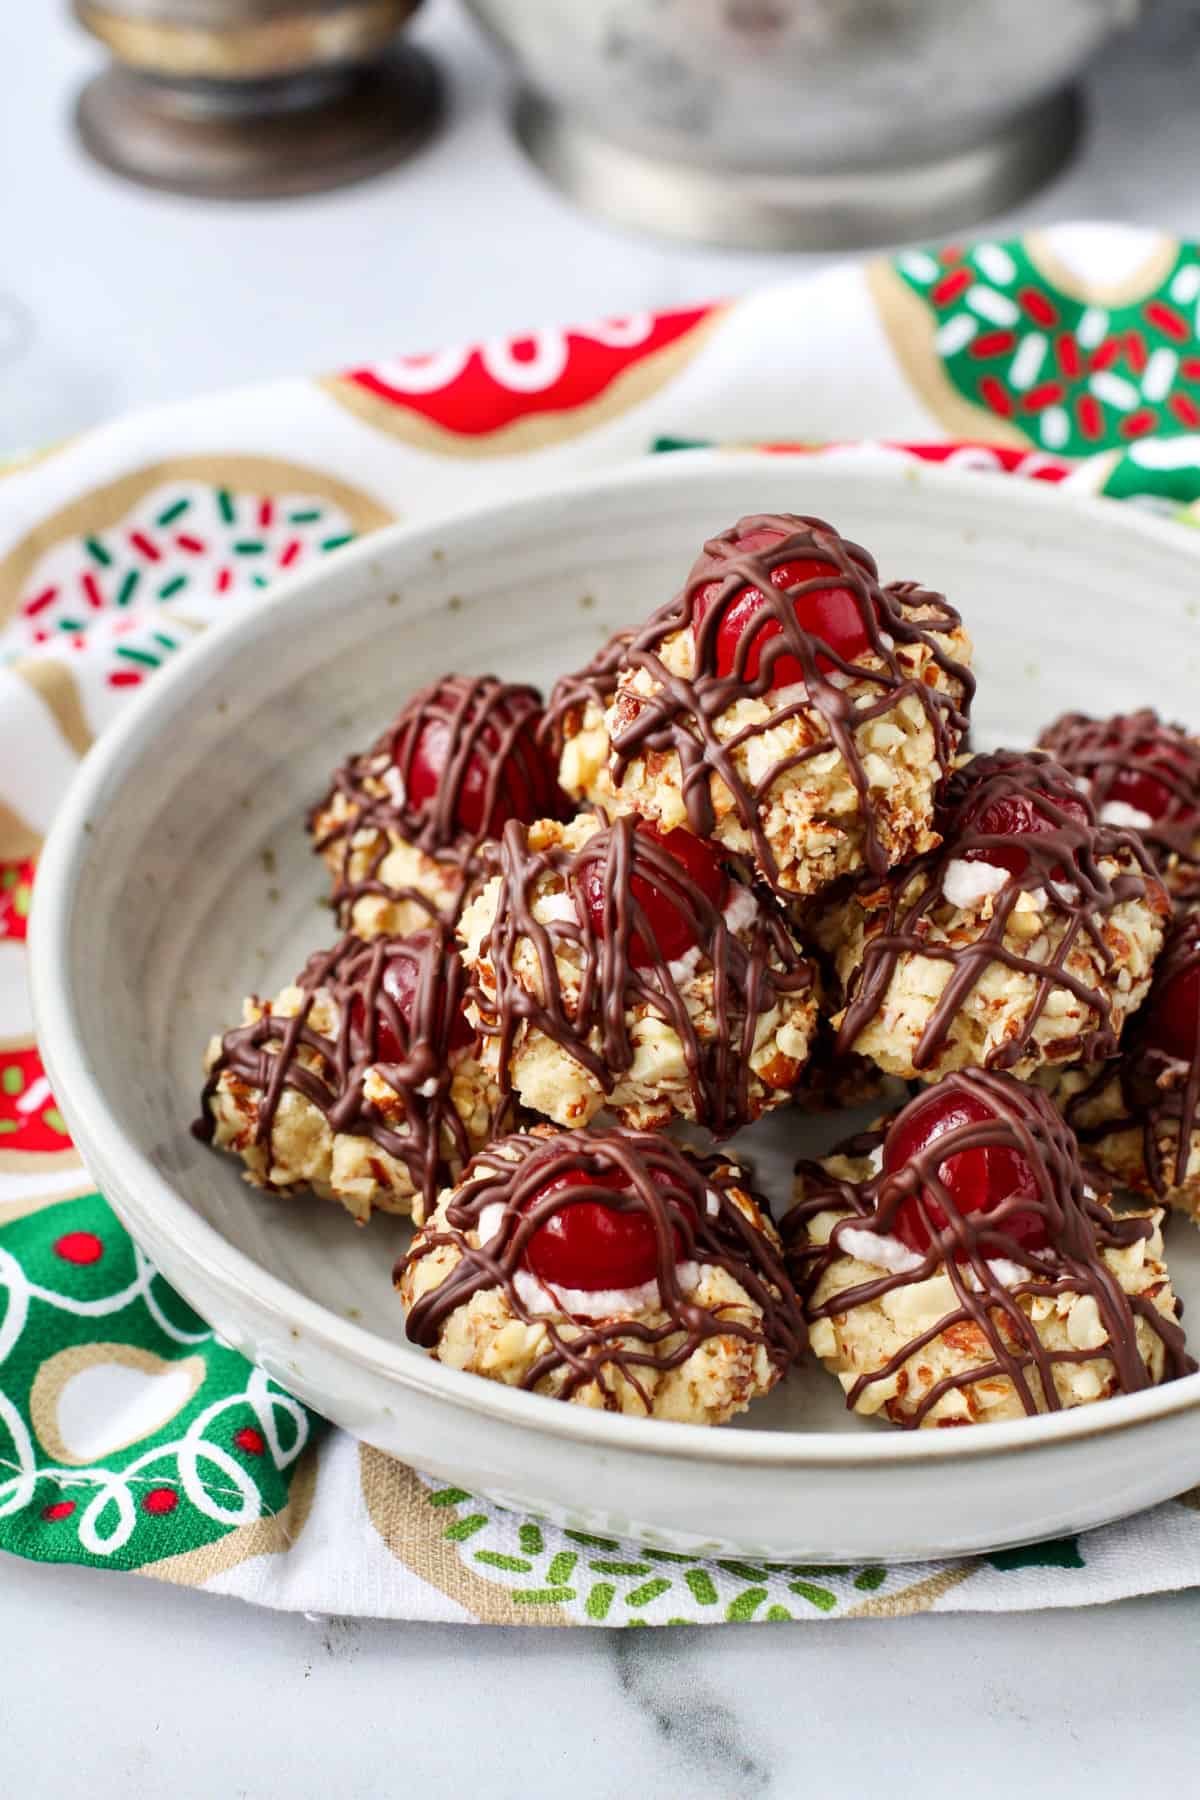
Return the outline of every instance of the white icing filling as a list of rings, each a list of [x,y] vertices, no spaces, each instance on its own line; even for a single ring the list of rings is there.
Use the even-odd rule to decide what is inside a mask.
[[[658,1281],[654,1279],[634,1287],[603,1290],[585,1290],[554,1286],[542,1281],[527,1270],[517,1269],[513,1278],[517,1295],[528,1312],[536,1315],[561,1314],[587,1318],[607,1318],[638,1315],[660,1309],[660,1293]],[[691,1291],[699,1283],[700,1265],[689,1261],[676,1264],[676,1278],[682,1290]]]
[[[566,891],[543,894],[538,897],[533,908],[534,917],[541,923],[546,924],[563,922],[577,923],[578,915],[575,903],[570,893]]]
[[[437,1094],[439,1083],[438,1078],[432,1076],[416,1089],[416,1093],[422,1098],[431,1099]]]
[[[754,924],[758,915],[758,903],[751,891],[746,887],[736,884],[724,909],[723,916],[728,929],[734,932],[748,928]]]
[[[909,1272],[920,1267],[924,1259],[912,1251],[897,1238],[890,1235],[878,1234],[864,1228],[850,1227],[839,1231],[837,1241],[839,1250],[870,1266],[897,1273]]]
[[[1008,870],[984,861],[968,861],[963,858],[952,858],[948,864],[943,881],[943,890],[950,903],[961,910],[971,910],[982,900],[999,892],[1012,877]]]
[[[401,772],[393,762],[389,761],[386,767],[380,773],[379,778],[396,806],[404,807],[406,800],[406,790]]]
[[[720,1197],[714,1189],[707,1188],[705,1194],[705,1209],[708,1216],[714,1218],[719,1216],[721,1209]]]
[[[1118,800],[1109,800],[1100,807],[1098,815],[1101,823],[1124,828],[1143,830],[1152,826],[1154,822],[1152,816],[1125,802]]]
[[[723,912],[723,918],[727,929],[734,933],[750,928],[756,921],[758,914],[758,903],[749,889],[739,884],[733,884],[733,890]],[[668,964],[668,972],[674,983],[681,987],[693,978],[706,953],[703,946],[695,945]]]
[[[838,1249],[869,1266],[893,1273],[909,1273],[921,1267],[924,1259],[895,1236],[873,1232],[865,1228],[849,1227],[840,1230],[837,1237]],[[1028,1278],[1029,1270],[1005,1258],[987,1258],[987,1267],[997,1281],[1008,1288]],[[973,1267],[966,1265],[963,1270],[965,1285],[978,1292],[983,1284]]]

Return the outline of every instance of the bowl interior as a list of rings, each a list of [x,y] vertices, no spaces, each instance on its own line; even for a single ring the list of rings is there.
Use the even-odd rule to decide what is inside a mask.
[[[1151,701],[1168,715],[1194,712],[1200,567],[1189,536],[1011,482],[850,458],[798,464],[794,459],[683,457],[544,502],[521,502],[438,529],[381,535],[200,647],[144,701],[92,806],[74,868],[63,982],[74,1012],[73,1031],[114,1124],[202,1220],[294,1291],[377,1334],[379,1356],[424,1359],[406,1343],[389,1273],[408,1228],[382,1217],[358,1232],[339,1209],[312,1199],[270,1200],[244,1186],[234,1163],[192,1139],[205,1040],[238,1018],[242,994],[274,992],[334,933],[321,869],[307,846],[302,817],[342,755],[369,742],[413,688],[450,668],[549,682],[586,659],[606,635],[675,591],[702,539],[743,513],[781,507],[820,513],[875,551],[885,578],[916,577],[950,594],[977,640],[976,744],[1024,743],[1066,706],[1104,712]],[[845,1414],[836,1383],[808,1370],[756,1408],[738,1430],[872,1430]],[[830,1144],[848,1120],[812,1124],[784,1113],[743,1135],[777,1212],[786,1202],[790,1161]],[[1200,1236],[1174,1220],[1169,1242],[1178,1287],[1200,1315]]]

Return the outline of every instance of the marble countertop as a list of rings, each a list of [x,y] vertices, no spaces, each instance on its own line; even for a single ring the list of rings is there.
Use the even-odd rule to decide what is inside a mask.
[[[566,1791],[572,1796],[791,1795],[828,1780],[846,1795],[1062,1794],[1119,1795],[1144,1786],[1191,1791],[1197,1734],[1188,1697],[1200,1672],[1200,1593],[1079,1612],[674,1631],[509,1632],[276,1616],[142,1580],[0,1562],[0,1767],[22,1794],[212,1800],[212,1796],[390,1796],[405,1789],[517,1800]],[[815,258],[733,255],[630,239],[574,213],[523,166],[504,133],[502,72],[449,0],[433,0],[419,29],[453,73],[452,127],[420,162],[357,190],[280,207],[214,207],[137,192],[88,165],[67,127],[69,102],[97,55],[59,5],[0,8],[0,60],[9,88],[0,116],[0,166],[5,178],[0,295],[15,300],[28,327],[21,353],[0,369],[0,449],[55,439],[114,412],[199,390],[559,319],[717,296],[817,263]],[[1088,82],[1092,128],[1082,156],[1008,225],[1065,217],[1118,217],[1200,234],[1199,8],[1193,0],[1156,0],[1140,30],[1111,51]]]

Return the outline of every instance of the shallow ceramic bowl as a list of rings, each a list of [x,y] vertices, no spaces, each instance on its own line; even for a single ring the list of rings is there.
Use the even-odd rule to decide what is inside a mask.
[[[321,871],[303,836],[302,815],[343,753],[369,742],[411,689],[450,667],[547,682],[586,657],[612,627],[637,619],[676,588],[701,540],[745,512],[785,508],[821,514],[876,551],[886,578],[916,577],[946,590],[962,610],[978,645],[977,742],[1024,742],[1067,704],[1105,711],[1151,700],[1168,713],[1196,717],[1198,539],[1176,525],[1032,484],[889,462],[680,456],[436,526],[380,533],[208,636],[159,679],[90,757],[44,853],[34,925],[33,974],[39,1033],[58,1100],[93,1174],[133,1234],[168,1278],[222,1334],[320,1412],[377,1446],[474,1492],[572,1524],[675,1548],[842,1562],[969,1552],[1085,1528],[1170,1496],[1200,1479],[1200,1377],[1056,1416],[960,1431],[905,1434],[846,1416],[836,1382],[816,1368],[799,1372],[735,1427],[719,1431],[592,1413],[440,1367],[407,1343],[389,1274],[406,1229],[384,1219],[359,1232],[328,1203],[264,1199],[190,1135],[207,1035],[237,1018],[244,991],[274,992],[332,932]],[[831,1140],[795,1116],[779,1116],[747,1134],[777,1212],[786,1201],[790,1160]],[[1168,1252],[1190,1312],[1200,1318],[1200,1234],[1173,1219]]]

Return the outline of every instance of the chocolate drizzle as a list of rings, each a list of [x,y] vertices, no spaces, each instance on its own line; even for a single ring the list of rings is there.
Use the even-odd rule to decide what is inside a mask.
[[[538,739],[553,757],[557,767],[565,742],[579,731],[588,705],[594,705],[602,715],[616,692],[619,672],[626,659],[627,652],[637,633],[631,629],[622,629],[613,635],[583,669],[559,678],[552,688],[538,732]]]
[[[343,938],[330,950],[310,957],[297,983],[307,998],[298,1013],[290,1017],[269,1014],[226,1033],[202,1093],[201,1116],[192,1130],[209,1143],[216,1132],[212,1104],[221,1076],[227,1072],[256,1096],[255,1142],[269,1147],[283,1094],[291,1089],[320,1110],[334,1133],[364,1134],[407,1167],[415,1191],[430,1205],[437,1190],[470,1157],[472,1146],[450,1093],[456,1057],[451,1044],[456,1031],[462,1029],[466,978],[449,929],[439,924],[404,937]],[[389,963],[407,960],[415,977],[410,1021],[383,982]],[[403,1111],[403,1130],[364,1095],[364,1077],[372,1067],[393,1092]],[[337,1008],[337,1030],[331,1037],[313,1028],[309,1018],[318,990],[327,993]],[[383,1058],[377,1045],[382,1030],[387,1030],[404,1053],[399,1061]]]
[[[1088,1192],[1073,1135],[1044,1094],[1007,1076],[971,1069],[947,1076],[934,1092],[967,1094],[985,1104],[994,1116],[948,1128],[894,1170],[887,1172],[887,1144],[906,1115],[931,1101],[927,1090],[893,1118],[888,1129],[855,1138],[841,1153],[859,1158],[883,1146],[881,1173],[861,1183],[836,1178],[818,1164],[800,1164],[804,1195],[782,1222],[790,1260],[808,1320],[845,1315],[890,1293],[944,1273],[954,1290],[954,1308],[912,1339],[879,1367],[860,1374],[846,1394],[851,1409],[874,1383],[891,1379],[916,1352],[956,1326],[976,1327],[989,1352],[967,1369],[934,1382],[910,1415],[897,1421],[917,1427],[944,1394],[1001,1377],[1009,1378],[1026,1414],[1061,1409],[1054,1379],[1055,1366],[1110,1358],[1119,1390],[1134,1392],[1153,1383],[1137,1344],[1136,1321],[1148,1323],[1163,1346],[1166,1380],[1194,1371],[1178,1321],[1162,1315],[1148,1295],[1127,1295],[1102,1259],[1101,1250],[1122,1248],[1150,1236],[1154,1225],[1144,1216],[1118,1216]],[[904,1205],[917,1207],[931,1246],[916,1268],[889,1272],[813,1303],[822,1276],[847,1252],[839,1242],[848,1228],[889,1236]],[[1022,1191],[989,1210],[962,1213],[938,1171],[951,1155],[989,1147],[1012,1150],[1026,1162],[1036,1181],[1035,1198]],[[1098,1348],[1052,1349],[1042,1343],[1032,1320],[1018,1302],[1075,1293],[1093,1297],[1108,1341]],[[1005,1230],[1005,1220],[1015,1213],[1041,1215],[1048,1245],[1040,1250],[1020,1243]],[[816,1213],[845,1211],[825,1246],[809,1241],[808,1226]],[[1028,1271],[1024,1278],[1007,1286],[990,1264],[1006,1259]],[[931,1200],[947,1222],[939,1229]],[[1030,1377],[1036,1372],[1042,1403]]]
[[[1066,713],[1045,730],[1037,742],[1073,775],[1086,782],[1098,813],[1113,797],[1113,787],[1123,776],[1149,777],[1170,795],[1164,813],[1139,830],[1175,898],[1188,901],[1200,897],[1200,744],[1181,725],[1164,723],[1153,709],[1146,708],[1100,720],[1081,713]]]
[[[919,702],[933,731],[935,762],[946,771],[965,727],[975,684],[969,670],[949,654],[944,641],[960,629],[960,617],[944,598],[908,582],[881,587],[874,558],[818,518],[781,514],[750,516],[706,543],[680,595],[657,611],[624,650],[625,667],[646,672],[657,686],[654,695],[641,696],[622,686],[617,699],[618,728],[612,735],[612,778],[618,789],[631,760],[640,754],[677,754],[690,828],[699,836],[712,837],[717,820],[710,785],[714,775],[727,787],[737,819],[753,841],[755,861],[767,882],[779,889],[779,865],[759,814],[771,789],[787,772],[836,747],[860,796],[865,864],[880,876],[889,864],[869,795],[869,779],[855,733],[911,696]],[[854,595],[870,648],[870,662],[852,662],[802,627],[796,615],[797,598],[845,588]],[[775,761],[752,783],[739,772],[734,759],[754,738],[803,713],[816,713],[823,726],[812,742]],[[772,699],[769,719],[748,724],[723,743],[715,723],[736,701],[770,696],[773,666],[780,656],[794,657],[802,667],[805,695]],[[717,636],[725,610],[745,589],[757,590],[758,601],[741,634],[731,674],[717,674]],[[671,672],[661,654],[665,641],[681,631],[695,632],[695,672],[690,679]],[[925,650],[949,687],[944,692],[901,666],[900,652],[914,646]],[[819,562],[828,571],[788,586],[776,586],[772,576],[783,564],[800,559]],[[738,548],[743,536],[772,529],[783,535],[767,548],[749,551]],[[760,654],[758,674],[748,678],[745,669],[753,646]],[[868,693],[855,699],[841,683],[865,684]],[[765,644],[758,641],[768,621],[779,629]],[[604,683],[609,645],[593,678]],[[911,615],[920,606],[934,616],[918,620]]]
[[[1186,1062],[1150,1042],[1156,1010],[1176,980],[1200,968],[1200,914],[1184,915],[1172,930],[1157,963],[1149,997],[1131,1023],[1118,1064],[1101,1065],[1084,1088],[1068,1100],[1063,1111],[1083,1147],[1091,1147],[1110,1135],[1137,1128],[1141,1131],[1146,1178],[1151,1191],[1161,1200],[1186,1182],[1192,1136],[1200,1122],[1200,1016],[1196,1020],[1196,1035],[1192,1054]],[[1118,1082],[1125,1116],[1085,1124],[1090,1105],[1115,1077]],[[1167,1126],[1174,1126],[1178,1137],[1173,1158],[1165,1158],[1159,1140]]]
[[[440,1283],[416,1301],[407,1316],[407,1336],[422,1347],[435,1350],[445,1321],[477,1292],[501,1289],[515,1318],[545,1329],[549,1346],[527,1371],[522,1386],[531,1389],[561,1370],[563,1399],[595,1380],[610,1407],[614,1399],[605,1369],[615,1369],[637,1390],[649,1413],[653,1406],[638,1371],[666,1372],[679,1367],[707,1340],[730,1336],[762,1349],[780,1375],[798,1357],[805,1343],[805,1325],[780,1252],[730,1196],[735,1187],[750,1192],[738,1170],[720,1157],[694,1155],[660,1135],[622,1130],[554,1132],[544,1128],[498,1140],[474,1158],[441,1223],[421,1232],[397,1267],[396,1279],[441,1245],[456,1248],[461,1258]],[[600,1203],[623,1213],[644,1213],[653,1224],[656,1243],[659,1325],[628,1317],[574,1319],[568,1336],[552,1316],[528,1311],[516,1281],[530,1239],[553,1213],[578,1202]],[[698,1305],[680,1285],[679,1264],[717,1267],[733,1277],[763,1314],[758,1324]],[[478,1234],[484,1209],[498,1204],[504,1209],[496,1233],[476,1248],[466,1234]],[[543,1190],[576,1170],[601,1179],[598,1183]],[[602,1178],[611,1171],[615,1185],[605,1187]]]
[[[530,685],[501,683],[495,676],[471,677],[450,674],[415,694],[369,751],[352,757],[336,771],[328,795],[310,811],[307,823],[319,854],[337,845],[340,860],[332,900],[342,926],[351,924],[355,901],[369,895],[415,903],[433,920],[446,915],[453,924],[466,900],[482,842],[507,818],[562,817],[564,800],[536,743],[542,714],[540,694]],[[454,900],[446,910],[417,888],[392,888],[381,878],[381,866],[397,838],[409,844],[436,863],[452,883]],[[411,801],[413,766],[420,745],[431,738],[444,749],[444,766],[434,794],[418,804]],[[471,800],[481,824],[474,831],[461,823],[465,791],[483,775],[483,791]],[[356,838],[367,831],[376,834],[366,871],[355,877]],[[328,814],[338,796],[347,804],[345,817],[332,821]]]
[[[495,985],[474,984],[470,995],[479,1012],[482,1036],[496,1038],[502,1088],[510,1083],[510,1061],[520,1026],[541,1032],[559,1045],[609,1093],[634,1062],[635,1048],[628,1022],[629,1013],[649,1009],[671,1026],[683,1045],[695,1121],[723,1137],[754,1117],[750,1102],[751,1058],[759,1018],[782,998],[809,992],[813,974],[773,906],[759,902],[746,944],[653,831],[627,815],[600,829],[577,852],[558,846],[531,851],[522,825],[510,821],[493,856],[501,887],[485,948]],[[670,898],[712,969],[715,1034],[703,1042],[685,1003],[681,981],[659,947],[652,924],[633,889],[634,876]],[[574,917],[542,923],[533,915],[536,891],[543,876],[552,878],[573,903]],[[541,994],[529,991],[516,970],[520,941],[531,943],[538,961]],[[606,896],[603,930],[597,930],[586,902],[589,880]],[[559,953],[578,970],[579,995],[568,1002],[556,958]],[[630,947],[635,936],[650,955],[645,967],[634,965]],[[595,1031],[601,1036],[598,1050],[589,1040]]]
[[[1020,1030],[989,1055],[989,1067],[1012,1068],[1031,1045],[1033,1031],[1055,989],[1065,990],[1087,1008],[1093,1023],[1079,1034],[1075,1054],[1086,1061],[1113,1055],[1117,1047],[1110,996],[1102,985],[1094,987],[1066,966],[1073,951],[1090,948],[1106,971],[1114,960],[1104,935],[1104,920],[1121,901],[1157,892],[1165,913],[1166,900],[1137,834],[1097,823],[1095,810],[1065,769],[1040,752],[999,751],[973,758],[951,777],[935,822],[944,842],[888,877],[881,925],[866,940],[861,963],[849,980],[838,1049],[847,1054],[885,1004],[889,985],[903,956],[921,956],[950,964],[949,977],[920,1036],[912,1060],[917,1070],[933,1069],[947,1045],[958,1011],[988,967],[997,963],[1037,981],[1036,991]],[[988,849],[1024,851],[1027,864],[995,894],[992,915],[970,942],[935,942],[930,934],[935,909],[949,904],[944,886],[951,861],[967,858],[986,861]],[[1065,923],[1062,939],[1044,962],[1024,955],[1004,940],[1021,893],[1043,889],[1049,910]],[[977,822],[987,810],[1014,797],[1028,803],[1050,827],[1040,833],[999,834],[982,831]],[[857,886],[872,929],[877,890],[865,877]],[[1113,877],[1101,870],[1101,858],[1127,865]]]

